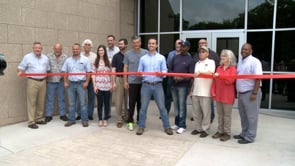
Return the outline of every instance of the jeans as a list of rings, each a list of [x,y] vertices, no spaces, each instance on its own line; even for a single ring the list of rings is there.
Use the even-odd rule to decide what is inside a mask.
[[[110,111],[110,93],[111,95],[110,91],[101,91],[99,90],[97,94],[97,101],[98,105],[97,107],[98,115],[98,119],[100,120],[104,119],[102,120],[108,120],[108,116]],[[102,118],[102,114],[103,104],[104,106],[104,118]]]
[[[141,128],[145,128],[146,116],[149,103],[152,96],[153,96],[154,99],[160,112],[160,115],[162,120],[163,126],[165,129],[170,128],[169,120],[166,108],[165,107],[165,102],[163,88],[161,83],[155,84],[156,85],[152,85],[145,83],[142,84],[141,93],[141,106],[139,114],[139,127]]]
[[[58,104],[58,109],[60,116],[64,116],[66,113],[65,98],[65,94],[64,85],[63,81],[59,82],[47,82],[46,102],[46,109],[45,116],[52,116],[54,108],[54,102],[56,93],[57,94]]]
[[[88,116],[93,116],[94,108],[94,103],[95,95],[93,87],[93,83],[91,79],[88,84],[87,91],[87,110]],[[80,107],[78,100],[77,101],[77,112],[78,116],[81,116],[81,112]]]
[[[76,82],[70,81],[70,84],[67,90],[68,94],[69,104],[69,121],[74,122],[75,122],[75,116],[76,100],[79,105],[81,113],[81,117],[82,121],[88,121],[87,107],[86,104],[86,91],[88,90],[83,88],[83,83],[86,81],[78,81]]]
[[[175,119],[175,125],[176,125],[181,128],[186,128],[186,124],[187,106],[187,102],[186,104],[188,93],[188,87],[174,87],[172,91],[173,100],[174,105]]]
[[[172,83],[172,77],[168,77],[167,80],[167,84],[165,96],[165,106],[167,110],[168,114],[169,114],[171,108],[171,104],[173,100],[172,93],[171,91],[173,90]]]

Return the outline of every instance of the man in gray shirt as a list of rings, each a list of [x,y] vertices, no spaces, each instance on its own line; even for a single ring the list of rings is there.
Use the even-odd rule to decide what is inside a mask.
[[[139,111],[141,106],[140,99],[141,93],[140,95],[142,81],[140,76],[132,75],[124,75],[124,87],[129,90],[129,108],[128,113],[129,111],[129,117],[127,122],[129,126],[127,126],[130,131],[134,130],[134,122],[133,115],[134,117],[135,104],[137,104],[137,123],[139,119]],[[137,72],[139,64],[139,61],[142,56],[148,53],[148,51],[144,49],[141,48],[141,39],[139,36],[135,36],[133,37],[132,38],[132,49],[126,52],[123,62],[124,64],[124,72]]]

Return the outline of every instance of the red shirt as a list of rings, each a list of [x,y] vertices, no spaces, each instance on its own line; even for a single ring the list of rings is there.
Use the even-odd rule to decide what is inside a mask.
[[[211,87],[211,93],[212,97],[215,101],[233,105],[234,104],[235,94],[235,78],[223,78],[217,77],[213,79],[213,83]],[[225,67],[222,65],[217,68],[216,73],[218,73],[219,76],[224,76],[228,75],[232,76],[233,75],[237,75],[237,72],[235,66],[231,66],[227,67],[224,71],[223,67]]]

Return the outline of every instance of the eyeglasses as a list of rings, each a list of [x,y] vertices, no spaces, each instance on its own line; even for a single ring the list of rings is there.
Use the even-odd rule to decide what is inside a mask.
[[[91,46],[92,45],[87,43],[83,45]]]

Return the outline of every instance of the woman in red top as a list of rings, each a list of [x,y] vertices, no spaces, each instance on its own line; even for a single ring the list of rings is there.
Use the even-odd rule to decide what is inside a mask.
[[[221,141],[226,141],[230,139],[231,125],[231,121],[232,107],[234,103],[235,97],[235,78],[231,78],[221,77],[224,76],[232,76],[236,75],[237,71],[236,70],[236,58],[234,54],[231,50],[222,50],[221,55],[221,60],[220,65],[217,69],[215,75],[214,73],[214,78],[213,83],[211,89],[211,93],[212,97],[216,102],[216,106],[218,117],[218,131],[211,137],[216,138],[220,138]]]

